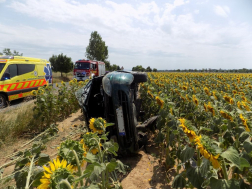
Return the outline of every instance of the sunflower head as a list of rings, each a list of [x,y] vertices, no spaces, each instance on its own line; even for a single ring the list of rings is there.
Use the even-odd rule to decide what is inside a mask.
[[[64,81],[61,81],[62,86],[65,86],[66,85]]]
[[[44,166],[43,167],[45,171],[44,170],[44,174],[40,180],[41,184],[38,187],[38,189],[45,189],[52,188],[56,188],[59,182],[64,179],[67,179],[70,184],[74,182],[74,178],[72,174],[73,172],[73,166],[69,164],[67,166],[67,161],[63,159],[61,162],[58,157],[57,159],[55,159],[51,162],[49,162],[49,166],[48,167]]]
[[[89,152],[87,151],[91,151],[94,155],[98,152],[98,149],[99,147],[97,142],[99,138],[97,133],[88,133],[90,132],[87,133],[83,135],[83,139],[81,140],[81,144],[83,144],[84,151]],[[102,145],[100,144],[99,144],[100,146]]]
[[[147,92],[150,97],[153,98],[153,95],[152,95],[150,90],[147,91]]]
[[[158,96],[156,96],[156,101],[157,103],[161,108],[162,109],[164,105],[164,101]]]
[[[91,118],[89,122],[90,123],[89,125],[90,129],[94,132],[96,132],[100,134],[104,133],[106,129],[106,121],[104,119],[99,117],[100,118]]]

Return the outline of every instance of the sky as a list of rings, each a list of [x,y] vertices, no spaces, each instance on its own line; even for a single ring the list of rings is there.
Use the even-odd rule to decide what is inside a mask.
[[[151,0],[129,0],[125,1],[113,0],[0,0],[0,51],[7,48],[21,52],[24,56],[49,59],[53,54],[57,55],[62,53],[72,58],[73,62],[85,58],[86,47],[88,46],[90,37],[92,31],[97,31],[105,42],[108,47],[110,63],[122,66],[127,70],[131,70],[133,66],[141,65],[146,68],[147,66],[161,70],[188,69],[240,69],[245,68],[252,69],[252,0]]]

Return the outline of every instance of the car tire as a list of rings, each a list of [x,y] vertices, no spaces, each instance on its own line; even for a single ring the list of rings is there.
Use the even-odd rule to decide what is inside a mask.
[[[6,97],[4,94],[0,94],[0,109],[6,107],[7,106],[7,102]]]
[[[136,83],[146,82],[147,80],[147,74],[143,72],[134,72],[131,74],[135,77],[134,78],[133,82]]]

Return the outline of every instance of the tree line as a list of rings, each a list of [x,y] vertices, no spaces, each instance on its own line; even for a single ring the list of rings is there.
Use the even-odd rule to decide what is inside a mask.
[[[149,65],[145,70],[144,66],[143,68],[142,65],[138,65],[134,67],[133,66],[132,71],[148,72],[157,72],[157,69],[155,68],[151,69]]]

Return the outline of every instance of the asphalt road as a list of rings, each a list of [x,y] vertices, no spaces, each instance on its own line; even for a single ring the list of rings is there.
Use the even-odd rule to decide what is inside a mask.
[[[2,109],[0,109],[0,113],[6,111],[10,111],[8,110],[14,109],[22,105],[22,104],[34,99],[33,97],[26,97],[28,98],[23,98],[11,101],[9,104],[9,106]],[[56,84],[53,84],[53,89],[54,87],[57,91],[58,87],[57,89]],[[66,85],[68,85],[68,82],[66,82]]]

